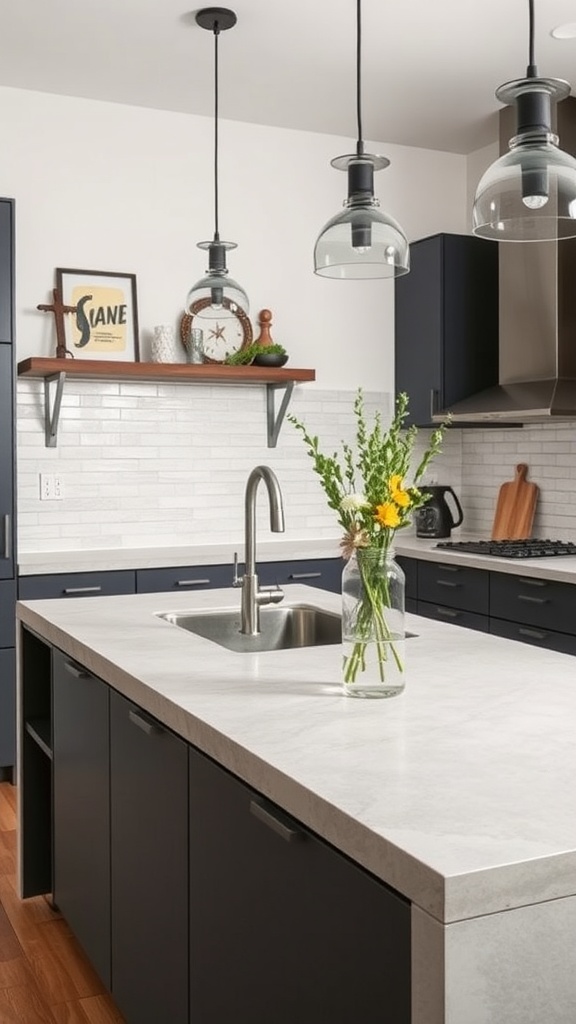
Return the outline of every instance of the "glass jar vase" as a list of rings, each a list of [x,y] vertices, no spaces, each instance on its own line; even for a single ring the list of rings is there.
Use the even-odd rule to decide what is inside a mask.
[[[347,562],[342,574],[342,594],[343,684],[346,695],[365,698],[383,698],[400,694],[405,688],[405,574],[395,560],[393,549],[358,548]]]

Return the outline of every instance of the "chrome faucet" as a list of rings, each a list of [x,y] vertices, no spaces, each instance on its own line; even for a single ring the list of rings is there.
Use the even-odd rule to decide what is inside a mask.
[[[250,474],[247,482],[245,496],[245,575],[240,579],[235,572],[234,585],[242,587],[241,606],[241,633],[254,636],[260,633],[260,619],[259,612],[261,604],[278,603],[283,599],[284,595],[280,587],[259,587],[256,571],[256,497],[259,483],[262,479],[267,487],[270,509],[270,527],[273,532],[284,532],[284,516],[282,495],[278,481],[274,473],[269,467],[262,465],[255,468]]]

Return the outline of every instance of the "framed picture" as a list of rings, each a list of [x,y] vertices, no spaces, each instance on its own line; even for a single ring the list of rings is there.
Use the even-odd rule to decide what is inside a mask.
[[[66,347],[69,353],[78,358],[125,361],[139,361],[139,344],[136,280],[135,274],[56,268],[56,285],[62,302],[67,306],[75,307],[76,311],[65,316]]]

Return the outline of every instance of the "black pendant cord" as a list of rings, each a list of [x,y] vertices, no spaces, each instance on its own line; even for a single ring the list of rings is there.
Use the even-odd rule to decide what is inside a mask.
[[[218,125],[219,101],[218,83],[219,79],[218,66],[218,50],[219,26],[216,20],[214,26],[214,223],[215,227],[214,234],[214,240],[219,242],[219,205],[218,182],[218,158],[219,148]]]
[[[531,78],[538,77],[538,70],[535,63],[534,52],[534,0],[528,0],[529,12],[529,60],[526,77]]]
[[[357,0],[357,36],[356,59],[356,79],[357,101],[357,144],[356,149],[357,155],[363,155],[364,151],[364,146],[362,124],[361,101],[361,5],[361,0]]]

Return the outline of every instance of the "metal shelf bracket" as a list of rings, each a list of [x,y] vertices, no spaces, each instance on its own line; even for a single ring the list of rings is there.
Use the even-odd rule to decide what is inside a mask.
[[[57,447],[57,438],[61,404],[66,373],[62,371],[44,378],[44,401],[45,423],[45,446],[51,448]],[[53,403],[51,403],[51,385],[56,384]]]
[[[276,447],[281,427],[287,411],[292,395],[294,387],[294,382],[290,381],[285,383],[269,383],[266,385],[267,389],[267,430],[268,448]],[[280,389],[285,391],[279,408],[277,414],[275,408],[275,391]]]

